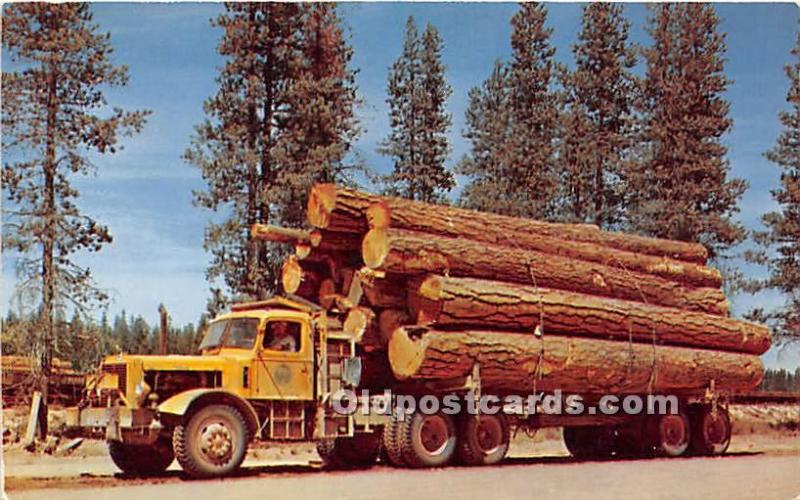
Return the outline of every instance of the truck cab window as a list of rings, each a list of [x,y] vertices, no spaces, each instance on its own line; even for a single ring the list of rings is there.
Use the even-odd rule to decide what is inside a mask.
[[[265,332],[263,347],[269,350],[292,352],[296,352],[300,350],[300,340],[301,324],[297,322],[287,321],[273,321],[268,323]]]

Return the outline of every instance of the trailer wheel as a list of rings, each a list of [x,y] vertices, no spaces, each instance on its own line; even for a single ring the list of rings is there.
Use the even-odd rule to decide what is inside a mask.
[[[158,474],[164,472],[175,458],[172,447],[168,439],[160,438],[152,445],[131,445],[116,441],[109,441],[108,446],[109,453],[114,464],[126,474],[130,475],[145,476]]]
[[[249,440],[248,432],[244,418],[238,410],[228,405],[211,405],[203,408],[192,415],[186,424],[176,427],[173,436],[173,446],[177,460],[186,473],[194,477],[208,477],[228,475],[239,468],[245,457]]]
[[[460,421],[457,453],[461,462],[468,465],[492,465],[501,461],[508,451],[510,438],[508,423],[504,415],[491,415],[467,416]]]
[[[699,455],[717,455],[725,453],[727,451],[731,438],[731,424],[728,410],[719,406],[716,412],[712,412],[711,406],[703,405],[698,407],[691,413],[690,420],[692,425],[691,440],[691,448],[693,453]]]
[[[616,450],[616,439],[615,430],[610,427],[568,426],[563,428],[563,438],[565,446],[573,457],[579,459],[602,459],[610,457]]]
[[[408,466],[418,468],[443,466],[449,463],[455,454],[457,437],[455,424],[450,416],[443,413],[437,413],[430,415],[417,412],[406,418],[399,428],[398,436],[401,442],[403,459]]]
[[[660,415],[650,416],[646,422],[645,437],[648,444],[648,448],[658,455],[670,457],[677,457],[685,454],[689,447],[691,436],[691,431],[689,419],[686,413],[682,409],[678,413],[674,414]]]
[[[408,421],[408,417],[403,421],[397,421],[392,417],[383,429],[383,448],[389,463],[394,466],[403,468],[406,464],[403,457],[400,435],[402,424]]]

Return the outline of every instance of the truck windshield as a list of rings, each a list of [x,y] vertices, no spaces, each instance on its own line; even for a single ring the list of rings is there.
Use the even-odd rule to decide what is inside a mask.
[[[232,319],[216,321],[211,324],[199,348],[201,351],[221,347],[229,347],[249,349],[253,347],[257,333],[259,321],[257,318],[236,318]]]

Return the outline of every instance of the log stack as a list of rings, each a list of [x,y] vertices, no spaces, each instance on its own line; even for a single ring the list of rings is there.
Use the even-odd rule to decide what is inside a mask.
[[[466,378],[476,364],[480,366],[483,387],[522,392],[533,387],[581,392],[657,392],[704,389],[713,383],[717,389],[736,391],[754,389],[764,373],[759,356],[770,347],[770,333],[765,326],[731,318],[719,271],[705,265],[709,254],[702,245],[600,230],[592,225],[550,223],[381,196],[321,183],[310,192],[307,219],[313,230],[303,231],[256,225],[252,230],[256,238],[295,246],[295,253],[284,263],[282,280],[284,291],[319,303],[341,317],[344,330],[358,340],[364,353],[377,353],[390,364],[394,378],[407,382]]]

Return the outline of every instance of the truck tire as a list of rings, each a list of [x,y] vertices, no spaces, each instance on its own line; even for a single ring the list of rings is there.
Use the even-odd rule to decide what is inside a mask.
[[[731,423],[727,409],[720,407],[714,413],[709,405],[696,405],[689,414],[691,425],[691,452],[696,455],[720,455],[727,451],[731,438]]]
[[[338,459],[336,451],[335,439],[324,439],[316,442],[315,444],[317,452],[323,462],[324,466],[336,469],[342,466]]]
[[[508,422],[503,414],[497,415],[482,415],[476,416],[468,415],[460,421],[457,452],[459,460],[466,465],[492,465],[500,462],[505,456],[509,448],[510,436]]]
[[[403,459],[408,466],[416,468],[445,466],[451,461],[455,454],[457,442],[456,426],[451,416],[440,412],[430,415],[416,412],[407,418],[399,428],[398,437],[401,442]]]
[[[401,425],[408,420],[408,416],[404,421],[396,421],[393,416],[383,428],[383,448],[389,463],[396,467],[405,467],[406,464],[403,458],[401,441],[399,437]]]
[[[676,457],[687,454],[691,441],[691,428],[689,418],[684,410],[679,410],[677,414],[657,415],[652,415],[647,418],[644,435],[647,445],[647,449],[657,456]]]
[[[567,426],[563,428],[563,438],[565,446],[572,456],[577,459],[604,459],[612,456],[615,450],[615,440],[614,429],[607,427]]]
[[[381,440],[379,435],[367,434],[358,434],[352,437],[342,437],[320,441],[316,443],[318,453],[327,467],[336,469],[347,468],[364,468],[374,466],[380,453]]]
[[[152,445],[131,445],[116,441],[109,441],[108,446],[109,454],[115,465],[124,473],[129,475],[144,476],[159,474],[165,471],[175,458],[172,447],[167,438],[160,438]]]
[[[381,436],[377,434],[365,433],[361,433],[351,437],[340,437],[335,440],[335,448],[337,455],[339,461],[346,467],[364,468],[373,466],[376,462],[380,453],[381,443]]]
[[[191,477],[217,477],[231,474],[239,468],[245,457],[249,441],[249,436],[244,418],[237,409],[227,405],[210,405],[200,409],[191,416],[186,424],[176,427],[173,436],[173,446],[176,458],[185,472]]]

